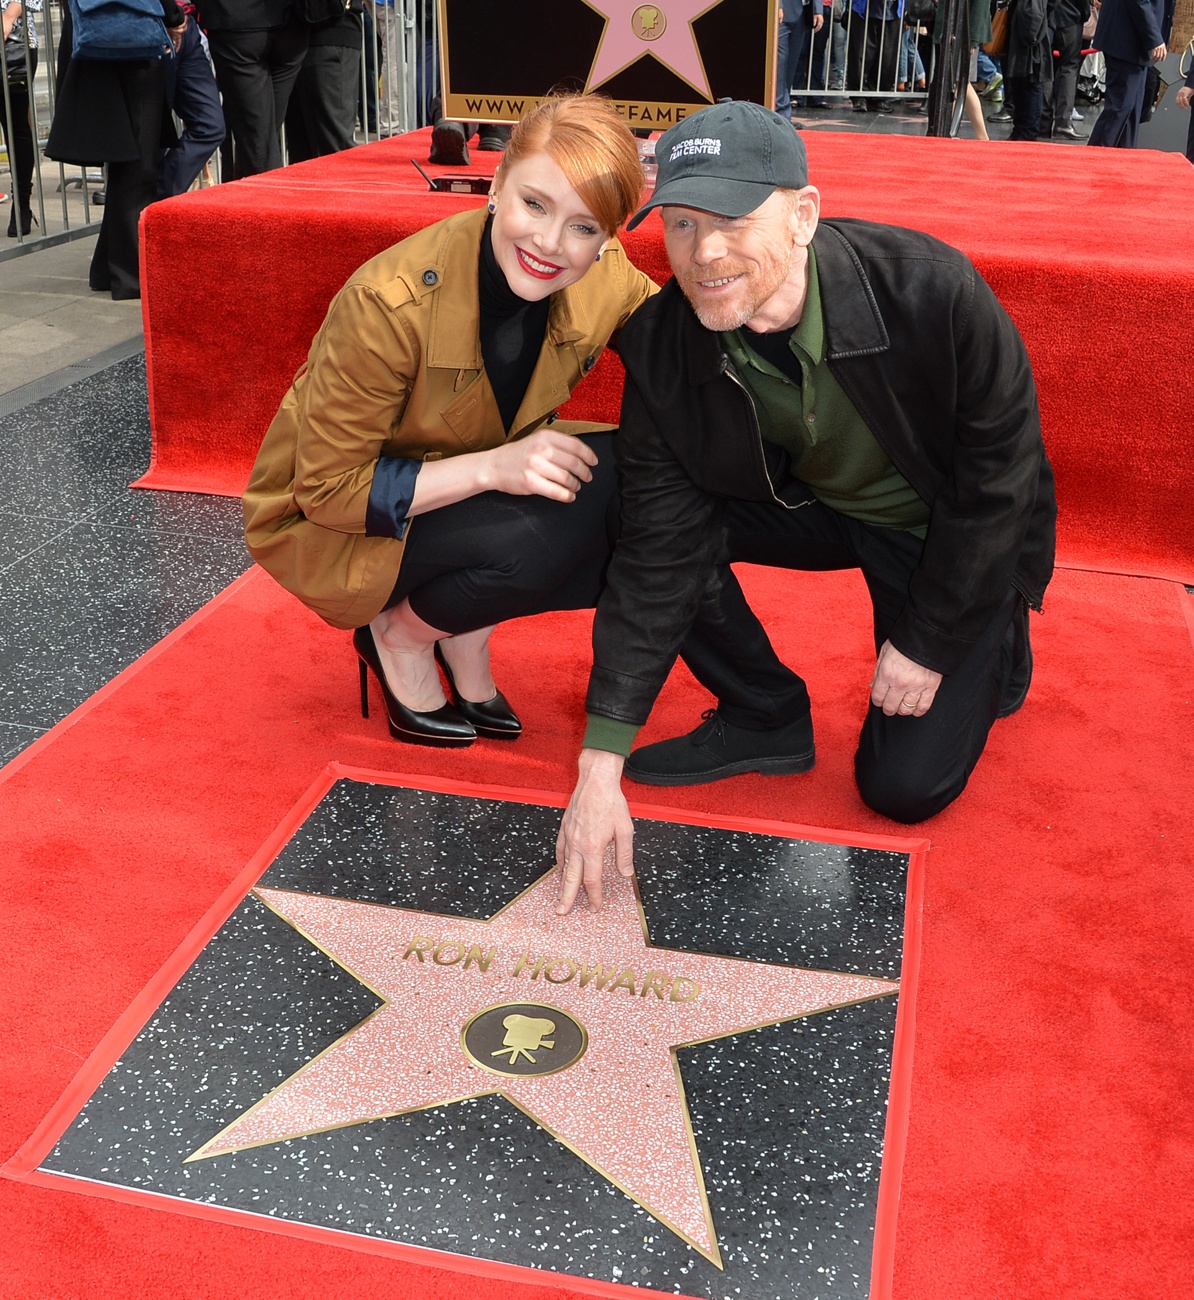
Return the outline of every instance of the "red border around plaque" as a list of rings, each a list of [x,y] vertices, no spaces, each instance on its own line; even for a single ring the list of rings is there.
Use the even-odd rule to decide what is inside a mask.
[[[264,843],[109,1030],[32,1135],[0,1169],[1,1176],[28,1184],[75,1191],[108,1199],[337,1246],[487,1278],[569,1287],[577,1293],[608,1297],[671,1296],[676,1294],[390,1241],[338,1230],[40,1170],[39,1166],[189,967],[339,779],[447,794],[561,808],[568,802],[558,794],[371,771],[333,762],[328,764]],[[631,815],[652,820],[894,852],[908,855],[903,948],[882,1161],[877,1200],[869,1300],[889,1300],[892,1290],[896,1224],[908,1120],[920,952],[924,864],[931,843],[925,838],[846,834],[794,823],[740,818],[718,818],[632,802]],[[182,635],[190,619],[155,649]],[[115,688],[123,673],[99,695]],[[1194,609],[1188,614],[1194,638]],[[78,712],[94,707],[95,696]]]

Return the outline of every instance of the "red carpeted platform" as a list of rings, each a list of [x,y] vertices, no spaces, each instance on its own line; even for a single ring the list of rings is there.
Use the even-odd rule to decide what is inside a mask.
[[[896,1233],[895,1300],[1146,1300],[1194,1293],[1193,1126],[1188,1099],[1188,1045],[1194,1033],[1194,905],[1191,894],[1194,715],[1194,608],[1178,584],[1065,570],[1057,577],[1046,616],[1036,621],[1037,679],[1027,707],[998,726],[967,793],[922,831],[930,836],[910,1118]],[[5,901],[0,1160],[29,1137],[101,1038],[331,759],[356,767],[563,793],[571,786],[587,657],[587,617],[561,614],[504,625],[495,638],[495,670],[529,728],[516,746],[487,742],[450,754],[396,745],[356,712],[356,671],[349,645],[254,570],[18,759],[0,777],[0,871]],[[6,1234],[0,1246],[0,1295],[126,1300],[128,1296],[281,1297],[396,1295],[471,1300],[500,1296],[570,1300],[579,1293],[558,1276],[537,1283],[496,1281],[132,1205],[0,1180]],[[820,764],[807,778],[739,778],[706,788],[642,791],[651,803],[727,817],[778,819],[862,834],[893,831],[858,802],[849,765],[872,659],[865,592],[852,578],[753,571],[745,579],[785,658],[806,666],[818,725]],[[651,722],[651,737],[688,725],[706,702],[691,681],[675,673]]]
[[[1058,474],[1061,557],[1074,565],[1194,579],[1194,514],[1187,499],[1194,476],[1194,441],[1187,436],[1194,405],[1194,226],[1194,171],[1182,157],[1159,152],[807,133],[812,178],[822,189],[825,213],[883,220],[924,229],[966,250],[992,285],[1025,336],[1037,375],[1046,441]],[[154,205],[143,216],[144,306],[155,458],[140,486],[240,494],[258,445],[335,292],[358,264],[409,233],[480,198],[430,194],[409,161],[427,158],[427,131]],[[568,412],[616,421],[621,373],[610,356],[574,398]],[[661,282],[668,273],[655,218],[625,238],[633,260]],[[470,173],[492,170],[498,155],[475,153]]]

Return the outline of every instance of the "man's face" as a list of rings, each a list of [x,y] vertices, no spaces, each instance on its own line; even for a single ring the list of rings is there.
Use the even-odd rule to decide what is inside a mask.
[[[729,218],[686,207],[666,206],[661,209],[667,253],[676,279],[704,327],[721,332],[744,326],[761,312],[778,318],[764,322],[765,328],[780,328],[785,322],[789,298],[798,310],[802,304],[806,262],[805,249],[816,226],[818,205],[817,192],[808,186],[797,204],[790,192],[775,191],[759,208],[743,217]]]

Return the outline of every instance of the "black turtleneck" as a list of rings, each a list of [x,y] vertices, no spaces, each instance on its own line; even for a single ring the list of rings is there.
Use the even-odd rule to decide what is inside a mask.
[[[504,428],[509,432],[529,383],[541,350],[550,309],[550,298],[531,303],[514,293],[496,259],[491,242],[492,217],[486,224],[483,232],[479,265],[480,340],[483,363],[496,399]]]

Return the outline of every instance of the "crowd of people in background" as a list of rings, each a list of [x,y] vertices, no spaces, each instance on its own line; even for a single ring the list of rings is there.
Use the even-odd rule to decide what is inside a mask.
[[[397,0],[158,0],[170,39],[169,58],[122,61],[72,59],[71,11],[65,6],[57,67],[56,110],[46,154],[59,162],[108,166],[104,215],[90,285],[118,297],[138,297],[137,221],[146,204],[190,189],[218,149],[224,179],[250,176],[283,165],[283,141],[290,161],[301,161],[350,148],[362,127],[366,139],[403,120],[401,96],[411,90],[421,119],[434,122],[431,162],[467,164],[468,142],[478,126],[439,120],[430,0],[420,0],[415,10],[420,35],[413,63],[403,33],[412,7]],[[987,123],[1011,126],[1010,138],[1084,140],[1076,101],[1080,70],[1092,50],[1100,51],[1107,95],[1089,143],[1133,148],[1148,96],[1148,71],[1166,55],[1174,0],[1000,0],[968,1],[971,66],[964,107],[975,138],[988,139]],[[779,26],[777,110],[783,116],[848,100],[856,113],[922,112],[943,25],[944,0],[783,0]],[[30,124],[30,89],[39,58],[37,22],[46,0],[1,0],[8,96],[0,98],[0,124],[10,156],[14,193],[7,234],[29,236],[33,225],[32,188],[36,151]],[[477,141],[481,149],[504,149],[509,128],[483,126]],[[1187,109],[1194,94],[1194,60],[1176,104]],[[380,76],[388,61],[415,81],[406,88],[400,75]],[[1194,120],[1186,152],[1194,163]]]
[[[1166,56],[1173,17],[1174,0],[1026,0],[962,0],[967,5],[971,63],[963,107],[976,139],[989,140],[988,123],[1011,127],[1010,140],[1086,140],[1076,102],[1080,72],[1087,58],[1098,71],[1091,77],[1092,101],[1100,96],[1095,80],[1105,80],[1105,101],[1089,143],[1131,148],[1157,87],[1146,87],[1148,69]],[[794,109],[825,109],[834,103],[827,92],[840,91],[858,113],[889,114],[899,110],[922,112],[934,57],[942,40],[944,0],[785,0],[779,29],[777,111],[790,119]],[[1194,61],[1176,100],[1179,108],[1188,108],[1194,89]],[[1186,154],[1194,163],[1194,127],[1192,123]]]

